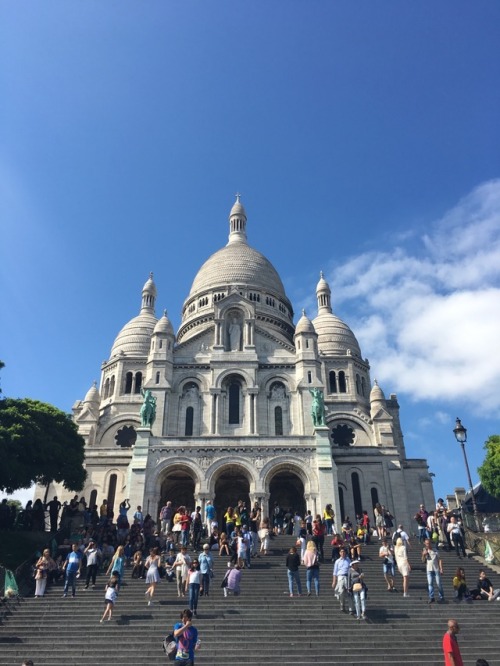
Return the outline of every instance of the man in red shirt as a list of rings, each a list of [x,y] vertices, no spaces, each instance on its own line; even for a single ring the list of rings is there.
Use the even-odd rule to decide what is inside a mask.
[[[444,634],[443,641],[443,650],[445,661],[445,666],[463,666],[463,664],[458,643],[456,636],[459,632],[460,629],[457,620],[451,618],[448,622],[448,631]]]

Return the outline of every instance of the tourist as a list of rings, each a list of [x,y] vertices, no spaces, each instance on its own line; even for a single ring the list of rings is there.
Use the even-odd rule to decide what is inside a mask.
[[[300,551],[301,561],[303,564],[303,559],[306,551],[307,541],[307,531],[306,524],[304,520],[301,521],[300,529],[297,540],[296,545],[300,547]]]
[[[323,562],[324,560],[324,549],[325,531],[325,526],[319,514],[318,513],[313,521],[312,534],[312,539],[314,542],[318,551],[320,561]]]
[[[381,541],[385,535],[385,518],[384,513],[382,507],[379,503],[376,503],[373,510],[374,514],[375,521],[375,525],[379,541]]]
[[[311,583],[314,582],[314,585],[316,596],[319,596],[320,587],[319,576],[319,556],[315,544],[312,540],[307,543],[306,551],[303,558],[303,564],[306,568],[306,581],[307,595],[311,597]]]
[[[211,501],[207,500],[205,511],[205,516],[206,526],[207,532],[209,536],[212,534],[214,527],[218,527],[216,519],[216,510]]]
[[[201,583],[201,574],[198,559],[193,560],[189,569],[188,576],[189,602],[189,607],[195,617],[197,616],[197,609]]]
[[[350,584],[350,590],[355,607],[356,620],[366,620],[366,586],[364,582],[364,575],[360,566],[359,567],[359,562],[355,561],[351,563],[349,574]],[[350,605],[349,613],[353,615],[353,611]]]
[[[182,622],[180,626],[175,625],[173,634],[174,638],[177,642],[177,650],[174,662],[177,666],[194,666],[195,651],[200,648],[200,642],[198,639],[198,630],[192,624],[192,620],[193,614],[191,610],[185,609],[182,615]]]
[[[35,565],[35,598],[42,597],[44,596],[47,583],[48,577],[50,571],[56,569],[56,564],[50,555],[50,550],[45,548],[41,556],[37,561]]]
[[[474,599],[481,600],[493,601],[497,599],[500,595],[500,589],[494,589],[490,579],[487,576],[485,571],[482,568],[479,573],[479,577],[476,589],[471,592],[471,594]]]
[[[79,551],[77,543],[73,543],[71,552],[67,556],[62,569],[65,571],[65,582],[63,594],[63,597],[67,597],[68,590],[70,585],[72,589],[72,597],[76,597],[76,579],[80,574],[82,562],[82,553]]]
[[[167,501],[165,505],[162,508],[160,512],[160,518],[161,530],[164,534],[168,534],[171,529],[173,513],[172,505],[172,501]]]
[[[125,567],[125,562],[124,547],[121,545],[117,547],[117,548],[106,571],[106,575],[109,575],[110,573],[118,579],[118,583],[117,588],[119,589],[123,576]]]
[[[184,597],[187,592],[187,585],[188,573],[191,562],[191,557],[187,554],[187,550],[186,546],[182,546],[180,551],[177,555],[173,566],[175,570],[176,574],[177,587],[178,597]]]
[[[102,554],[94,540],[90,540],[83,553],[86,557],[86,578],[85,589],[89,588],[90,581],[92,580],[92,587],[95,589],[97,572],[99,564],[99,559]]]
[[[209,544],[204,544],[203,551],[198,558],[201,576],[202,577],[201,582],[200,594],[209,597],[210,581],[213,576],[213,568],[214,562],[210,550]]]
[[[159,568],[161,559],[159,553],[158,548],[152,548],[148,557],[145,563],[145,568],[147,569],[146,582],[148,586],[144,596],[149,597],[148,604],[150,607],[153,603],[153,598],[156,586],[160,579]]]
[[[340,557],[335,562],[333,570],[332,588],[333,588],[340,603],[340,611],[346,612],[345,603],[349,593],[349,574],[351,565],[351,561],[347,556],[347,549],[344,547],[339,550]]]
[[[107,616],[107,621],[111,621],[113,612],[113,609],[117,599],[118,593],[118,583],[117,578],[113,577],[106,586],[105,597],[105,609],[102,618],[100,619],[100,623],[103,623]]]
[[[234,511],[233,507],[229,506],[224,516],[225,524],[225,530],[226,534],[230,537],[235,527],[235,522]]]
[[[144,573],[144,567],[142,550],[137,550],[133,556],[133,560],[132,564],[133,564],[131,576],[133,580],[134,579],[142,578]]]
[[[466,578],[464,569],[460,566],[456,571],[455,575],[453,579],[453,586],[455,593],[455,600],[460,603],[464,598],[469,601],[469,592],[467,586]]]
[[[334,522],[335,514],[331,504],[326,504],[323,514],[323,518],[326,526],[326,535],[331,537],[335,533],[334,528]]]
[[[428,603],[430,604],[434,603],[434,583],[437,585],[439,594],[439,602],[444,602],[444,592],[441,579],[443,572],[442,560],[438,552],[432,548],[431,542],[429,538],[426,538],[424,542],[425,545],[423,549],[421,558],[423,563],[425,563],[427,576],[429,598]]]
[[[222,532],[219,539],[219,554],[220,556],[225,555],[229,556],[231,555],[230,551],[228,538],[226,533]]]
[[[45,505],[45,510],[49,511],[50,528],[50,532],[53,533],[57,532],[58,526],[58,520],[59,512],[62,506],[60,501],[58,499],[55,495],[53,499]]]
[[[258,534],[261,541],[260,552],[261,555],[267,555],[269,550],[270,540],[269,518],[267,517],[262,520],[260,529]]]
[[[450,619],[448,622],[448,629],[443,638],[442,644],[445,661],[445,666],[463,666],[463,663],[457,639],[456,637],[460,630],[458,622],[454,619]]]
[[[379,550],[379,557],[383,559],[383,571],[385,580],[387,584],[387,590],[391,592],[395,592],[394,581],[395,572],[394,569],[394,548],[389,543],[385,536],[382,541],[382,545]]]
[[[237,563],[233,568],[229,569],[229,570],[225,577],[226,584],[224,588],[224,597],[227,597],[229,592],[230,593],[236,596],[240,595],[241,577],[242,577],[241,568]]]
[[[400,536],[397,540],[395,548],[395,558],[399,573],[402,575],[403,581],[403,596],[408,597],[410,596],[408,592],[409,586],[409,576],[411,569],[407,554],[407,547]]]
[[[460,551],[465,559],[466,558],[466,554],[461,525],[454,516],[451,516],[447,528],[448,534],[450,535],[452,543],[455,548],[457,557],[461,558]]]
[[[297,589],[297,596],[302,596],[302,590],[299,571],[300,561],[300,557],[297,553],[297,547],[291,547],[286,558],[286,563],[290,597],[294,597],[293,590],[293,583],[295,582]]]

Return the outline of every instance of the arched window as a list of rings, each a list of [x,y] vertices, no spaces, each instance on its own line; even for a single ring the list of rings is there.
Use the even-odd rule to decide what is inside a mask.
[[[330,371],[329,374],[329,385],[330,393],[337,393],[337,386],[336,375],[335,371]]]
[[[160,372],[158,372],[160,371],[156,372],[155,381],[156,384],[159,384],[160,380]]]
[[[232,381],[229,387],[229,424],[235,424],[235,425],[240,423],[240,384],[236,381]]]
[[[276,406],[274,411],[275,421],[275,435],[278,436],[283,436],[283,416],[282,409],[280,406]]]
[[[125,388],[124,393],[127,394],[131,394],[132,392],[132,388],[133,376],[132,372],[128,372],[126,373],[125,382]]]
[[[91,509],[92,510],[95,506],[96,508],[97,500],[97,490],[93,489],[90,494],[89,505],[89,509]]]
[[[363,376],[361,379],[361,393],[364,398],[366,395],[366,384],[365,379]]]
[[[308,383],[312,383],[312,374],[309,370],[308,373]]]
[[[357,514],[362,514],[363,506],[362,508],[362,503],[360,487],[359,476],[357,472],[353,472],[351,476],[352,489],[353,493],[354,505],[356,515]]]
[[[347,391],[346,378],[344,371],[339,371],[338,376],[339,392],[342,393],[346,393]]]
[[[104,385],[104,393],[103,397],[104,399],[108,398],[109,394],[109,386],[110,382],[109,378],[107,378]]]
[[[344,495],[343,488],[340,486],[338,486],[339,499],[340,509],[341,519],[342,523],[344,522],[345,518]]]
[[[109,481],[107,501],[108,505],[108,511],[114,511],[114,506],[116,493],[117,479],[117,475],[113,473],[110,477]]]
[[[359,396],[361,393],[361,383],[359,374],[356,374],[356,380],[355,378],[356,384],[356,392]]]
[[[142,374],[141,372],[137,372],[135,376],[134,393],[138,395],[141,391],[142,385]]]
[[[377,490],[374,486],[373,488],[372,486],[371,491],[372,506],[374,506],[379,503],[378,491]]]
[[[109,392],[109,397],[111,397],[114,395],[115,387],[115,378],[114,374],[111,378]]]
[[[185,423],[185,436],[192,436],[193,434],[194,411],[193,407],[189,406],[186,410]]]

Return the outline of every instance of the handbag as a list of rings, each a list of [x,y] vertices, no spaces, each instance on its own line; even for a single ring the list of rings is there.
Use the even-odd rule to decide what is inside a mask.
[[[353,592],[360,592],[363,588],[362,584],[358,582],[353,584],[352,589]]]

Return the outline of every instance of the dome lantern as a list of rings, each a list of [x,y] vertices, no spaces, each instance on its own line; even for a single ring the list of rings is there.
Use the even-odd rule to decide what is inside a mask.
[[[244,208],[240,200],[241,196],[238,192],[236,195],[236,202],[234,203],[229,215],[230,230],[228,243],[239,242],[247,242],[246,229],[247,216]]]

